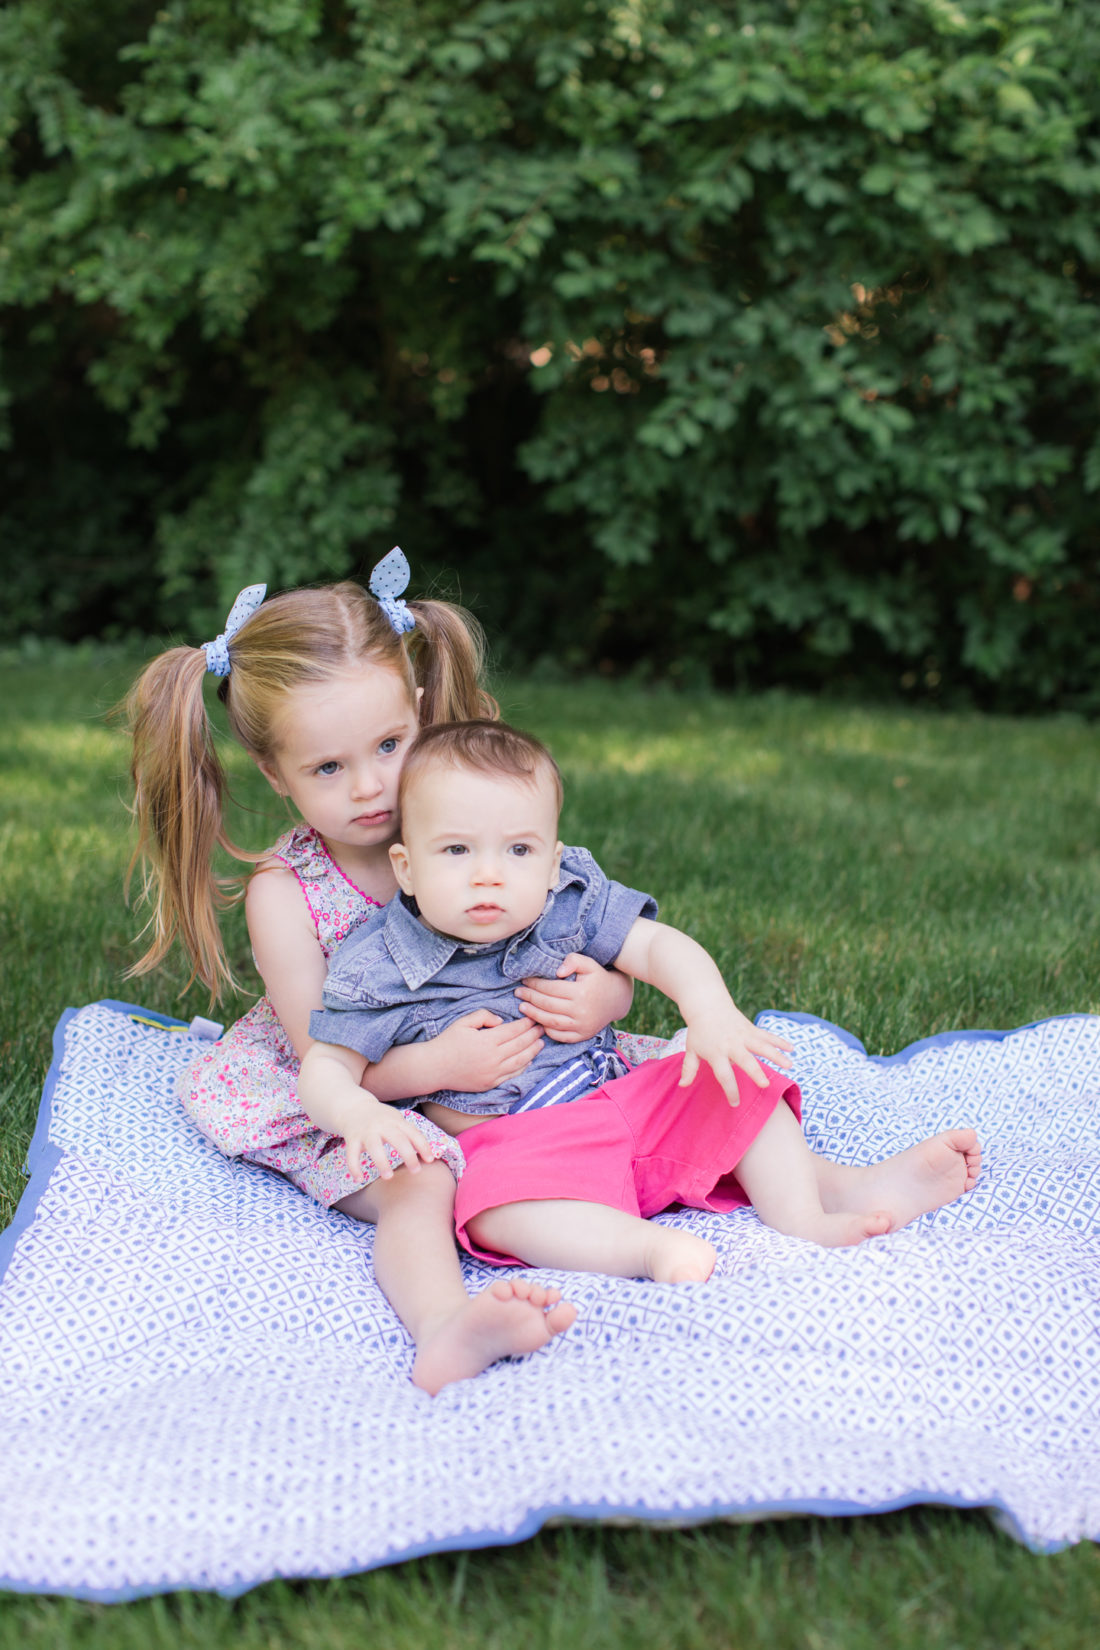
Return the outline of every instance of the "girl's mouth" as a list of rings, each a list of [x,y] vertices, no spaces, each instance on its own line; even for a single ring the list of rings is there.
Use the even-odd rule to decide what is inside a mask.
[[[371,828],[376,827],[388,821],[391,816],[390,810],[381,810],[377,812],[364,814],[356,817],[353,822],[356,826]]]

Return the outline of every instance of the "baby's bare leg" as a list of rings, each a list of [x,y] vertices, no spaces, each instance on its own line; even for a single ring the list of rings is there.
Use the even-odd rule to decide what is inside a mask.
[[[619,1209],[592,1203],[562,1199],[518,1202],[484,1210],[469,1222],[470,1237],[483,1249],[521,1257],[527,1265],[624,1277],[644,1277],[667,1283],[706,1281],[713,1269],[717,1254],[709,1242],[689,1232],[660,1226]]]
[[[432,1161],[415,1172],[401,1167],[389,1181],[377,1180],[336,1204],[343,1213],[375,1223],[374,1271],[380,1287],[418,1346],[411,1379],[432,1395],[451,1382],[475,1375],[501,1357],[531,1352],[570,1326],[576,1317],[575,1308],[560,1301],[560,1291],[542,1288],[522,1279],[499,1280],[473,1298],[466,1293],[453,1234],[454,1180],[445,1164]]]
[[[893,1231],[926,1213],[952,1202],[975,1185],[981,1169],[981,1151],[977,1135],[970,1127],[942,1132],[879,1163],[867,1166],[838,1165],[822,1158],[815,1158],[818,1185],[823,1205],[829,1211],[865,1212],[872,1209],[888,1210]]]
[[[819,1190],[815,1158],[807,1146],[798,1121],[785,1102],[778,1105],[736,1167],[737,1177],[763,1222],[778,1231],[826,1246],[849,1246],[889,1230],[891,1217],[882,1207],[863,1211],[826,1209]]]

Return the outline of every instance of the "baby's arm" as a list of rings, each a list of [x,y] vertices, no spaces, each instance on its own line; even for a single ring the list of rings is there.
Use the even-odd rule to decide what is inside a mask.
[[[363,1056],[344,1046],[313,1042],[307,1050],[299,1073],[298,1096],[308,1116],[321,1128],[344,1139],[347,1168],[354,1179],[363,1179],[362,1159],[371,1158],[383,1181],[393,1177],[386,1147],[392,1147],[412,1172],[419,1170],[419,1159],[431,1161],[436,1152],[421,1131],[400,1111],[384,1103],[360,1085],[367,1063]]]
[[[755,1056],[760,1055],[782,1066],[789,1065],[789,1043],[757,1027],[737,1008],[712,957],[689,936],[664,924],[643,918],[635,921],[616,960],[616,966],[659,989],[677,1004],[688,1030],[681,1085],[692,1082],[702,1059],[709,1065],[730,1102],[737,1105],[739,1096],[731,1065],[737,1065],[762,1087],[769,1082]]]
[[[579,953],[570,953],[563,960],[555,979],[526,978],[515,993],[522,1005],[523,1013],[543,1028],[552,1040],[565,1043],[587,1040],[629,1012],[633,999],[633,978],[615,968],[606,968],[593,959]]]

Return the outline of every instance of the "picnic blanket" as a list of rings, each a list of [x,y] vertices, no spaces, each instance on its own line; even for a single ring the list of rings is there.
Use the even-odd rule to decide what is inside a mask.
[[[1072,1015],[1006,1033],[949,1033],[877,1059],[840,1028],[801,1014],[761,1017],[792,1041],[812,1147],[843,1162],[871,1162],[945,1126],[972,1122],[983,1136],[986,1169],[975,1191],[902,1231],[849,1250],[825,1250],[766,1230],[750,1210],[723,1217],[684,1212],[660,1217],[702,1230],[719,1248],[718,1272],[708,1284],[681,1286],[546,1272],[580,1307],[577,1325],[530,1358],[506,1361],[432,1399],[410,1385],[411,1342],[372,1281],[372,1229],[321,1210],[270,1171],[223,1159],[189,1124],[173,1095],[174,1078],[196,1049],[187,1032],[123,1004],[97,1003],[63,1016],[30,1157],[31,1180],[0,1254],[0,1586],[113,1600],[184,1587],[237,1593],[266,1579],[351,1573],[429,1552],[517,1542],[551,1519],[673,1521],[886,1511],[921,1501],[987,1509],[1011,1533],[1039,1550],[1100,1536],[1100,1018]],[[490,1272],[469,1261],[467,1285],[482,1288]]]

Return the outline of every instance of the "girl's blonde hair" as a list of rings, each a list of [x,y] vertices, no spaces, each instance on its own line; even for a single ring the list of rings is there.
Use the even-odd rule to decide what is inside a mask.
[[[151,944],[127,975],[142,975],[160,964],[178,939],[191,963],[192,975],[208,986],[214,999],[236,984],[224,950],[218,914],[241,897],[242,879],[216,876],[212,862],[216,846],[245,862],[264,858],[237,847],[226,833],[223,817],[226,782],[203,693],[208,664],[203,647],[178,646],[155,658],[141,673],[121,707],[132,738],[133,808],[139,835],[129,871],[141,864],[143,896],[154,906],[145,933],[152,932]],[[232,734],[256,762],[270,761],[275,755],[273,732],[280,708],[296,688],[343,674],[369,663],[398,672],[413,704],[422,687],[420,724],[498,716],[498,706],[481,685],[485,657],[483,631],[470,613],[450,603],[430,600],[408,602],[416,628],[399,636],[374,597],[351,581],[326,587],[290,591],[263,603],[228,643],[231,670],[218,687]]]

